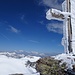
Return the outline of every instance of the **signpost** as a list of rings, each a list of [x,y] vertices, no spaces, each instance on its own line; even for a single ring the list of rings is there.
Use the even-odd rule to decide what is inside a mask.
[[[71,20],[72,21],[73,21],[71,15],[73,7],[73,5],[71,5],[71,0],[65,0],[62,5],[63,8],[61,9],[64,11],[62,11],[55,9],[49,9],[46,14],[46,18],[49,20],[53,19],[61,21],[63,21],[63,43],[65,50],[66,53],[69,54],[74,52],[74,49],[73,51],[74,47],[72,49],[72,34],[75,34],[71,32],[73,32],[72,28],[73,28]],[[74,4],[74,0],[72,0],[72,4]]]
[[[70,54],[72,51],[72,31],[71,20],[71,16],[68,16],[67,21],[68,19],[68,48]],[[71,5],[70,0],[65,1],[67,2],[67,12],[70,12],[71,14]]]

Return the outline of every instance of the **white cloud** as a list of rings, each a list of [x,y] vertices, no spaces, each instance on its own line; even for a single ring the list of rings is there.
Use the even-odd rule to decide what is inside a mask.
[[[39,53],[35,51],[31,51],[32,54],[39,54]]]
[[[38,4],[42,5],[52,8],[62,9],[61,8],[61,4],[58,3],[58,0],[40,0],[40,3]]]
[[[17,29],[10,25],[9,27],[11,28],[9,30],[15,33],[19,33],[21,31]]]
[[[40,53],[35,51],[31,51],[32,54],[41,55],[39,56],[44,56],[45,54],[44,53]]]
[[[44,21],[40,21],[37,23],[41,23],[39,24],[44,25]]]
[[[61,0],[60,4],[58,0],[39,0],[39,4],[45,6],[46,7],[45,11],[46,11],[50,8],[60,9],[61,11],[62,6],[61,2],[62,4],[62,0]],[[46,26],[49,32],[50,31],[57,33],[62,34],[63,30],[63,24],[61,23],[50,23],[46,25]],[[42,24],[44,22],[39,22]],[[63,0],[63,1],[64,1],[65,0]]]
[[[26,16],[25,15],[21,15],[20,18],[23,23],[28,24],[28,22],[26,20]]]
[[[29,39],[30,42],[35,43],[40,43],[38,41],[30,40]]]
[[[21,20],[24,20],[25,15],[22,15],[21,18]]]
[[[0,35],[4,37],[5,39],[10,40],[7,36],[2,33],[0,33]]]
[[[46,25],[46,26],[49,32],[50,31],[57,33],[62,34],[63,30],[63,24],[61,23],[50,23]]]

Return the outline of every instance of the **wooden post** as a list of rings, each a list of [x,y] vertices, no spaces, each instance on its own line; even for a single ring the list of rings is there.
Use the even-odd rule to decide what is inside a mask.
[[[71,20],[71,16],[68,16],[67,21],[68,19],[68,48],[70,54],[72,51],[72,31]],[[67,12],[71,12],[71,5],[70,0],[67,0]]]

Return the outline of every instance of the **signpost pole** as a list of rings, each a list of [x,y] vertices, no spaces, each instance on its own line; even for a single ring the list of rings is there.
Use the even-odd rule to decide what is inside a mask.
[[[68,48],[70,54],[72,51],[72,31],[71,20],[71,16],[68,16],[67,20],[68,22]],[[71,5],[70,0],[67,0],[67,12],[71,12]]]

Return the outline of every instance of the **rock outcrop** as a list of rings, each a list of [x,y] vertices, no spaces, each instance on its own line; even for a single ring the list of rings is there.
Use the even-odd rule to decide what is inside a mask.
[[[60,60],[55,60],[55,59],[50,57],[47,57],[39,59],[36,63],[36,69],[39,73],[40,71],[40,75],[65,75],[65,71],[64,71],[66,68],[66,63],[64,63],[60,65],[61,61],[62,60],[58,61]]]

